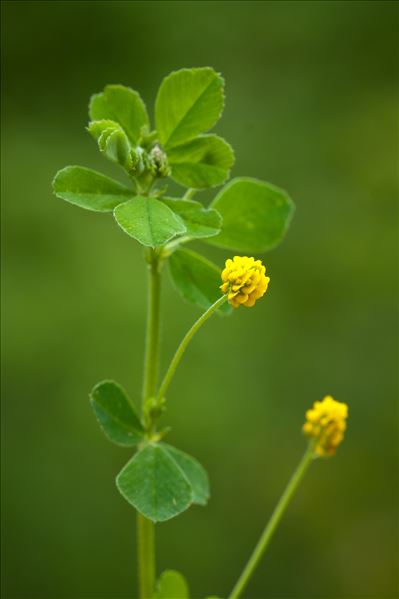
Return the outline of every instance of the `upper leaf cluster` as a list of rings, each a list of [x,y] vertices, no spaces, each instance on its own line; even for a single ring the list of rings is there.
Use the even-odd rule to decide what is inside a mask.
[[[192,191],[223,184],[228,177],[235,158],[232,149],[225,140],[209,131],[221,116],[224,105],[224,80],[210,67],[175,70],[160,85],[155,104],[155,128],[151,127],[146,107],[138,92],[121,85],[107,85],[103,91],[92,96],[89,107],[90,121],[87,128],[105,157],[124,169],[131,184],[125,185],[88,168],[70,165],[58,172],[53,181],[53,188],[56,195],[71,203],[92,211],[112,212],[117,223],[127,234],[145,246],[157,249],[164,259],[170,257],[170,271],[174,284],[187,300],[205,309],[218,297],[217,267],[195,252],[178,249],[181,244],[196,239],[236,252],[245,253],[261,253],[275,246],[283,238],[293,212],[293,203],[284,191],[267,183],[249,178],[236,178],[222,188],[208,207],[191,199]],[[188,193],[176,199],[166,193],[168,177],[189,189]],[[230,311],[226,304],[224,311]]]

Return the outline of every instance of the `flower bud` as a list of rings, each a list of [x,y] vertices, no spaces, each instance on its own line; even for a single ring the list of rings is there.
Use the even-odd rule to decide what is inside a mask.
[[[170,169],[168,163],[167,157],[165,153],[158,144],[155,144],[151,150],[149,155],[153,165],[154,165],[155,174],[159,177],[166,177],[170,175]]]

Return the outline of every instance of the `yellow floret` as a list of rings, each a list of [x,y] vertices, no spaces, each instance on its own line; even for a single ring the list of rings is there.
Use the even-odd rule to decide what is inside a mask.
[[[315,443],[314,448],[315,453],[320,456],[326,456],[333,455],[344,437],[344,432],[346,428],[346,420],[348,416],[348,408],[347,404],[338,402],[330,396],[326,396],[322,401],[316,401],[311,409],[306,411],[306,421],[302,429],[305,435],[313,439]]]
[[[226,294],[231,305],[236,308],[242,305],[248,307],[252,307],[258,299],[262,297],[266,292],[270,279],[265,275],[266,269],[260,260],[256,260],[252,257],[245,257],[236,256],[232,259],[227,259],[225,263],[225,267],[221,274],[222,282],[220,288],[224,294]]]

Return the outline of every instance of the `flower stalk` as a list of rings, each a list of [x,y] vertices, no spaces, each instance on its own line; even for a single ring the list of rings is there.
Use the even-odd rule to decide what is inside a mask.
[[[317,458],[326,458],[335,454],[337,448],[343,440],[346,427],[346,420],[348,416],[348,407],[345,403],[336,401],[330,396],[325,396],[322,401],[316,401],[311,409],[306,412],[306,419],[302,429],[304,434],[310,438],[307,449],[292,476],[242,573],[228,599],[238,599],[247,585],[256,568],[265,552],[285,512],[308,468],[312,461]]]
[[[165,396],[176,370],[178,365],[181,360],[188,345],[195,334],[199,329],[212,315],[217,309],[223,305],[228,298],[224,295],[223,295],[213,304],[209,307],[193,325],[186,334],[179,346],[169,366],[160,386],[157,396],[157,403],[161,402]]]
[[[294,472],[261,536],[250,557],[243,571],[233,589],[228,599],[238,599],[242,594],[265,552],[286,510],[306,472],[309,466],[315,457],[314,448],[314,444],[310,442],[298,466]]]

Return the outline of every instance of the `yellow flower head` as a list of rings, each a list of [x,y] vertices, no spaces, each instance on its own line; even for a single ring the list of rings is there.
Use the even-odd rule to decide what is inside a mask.
[[[227,259],[225,263],[225,267],[221,274],[221,277],[223,282],[220,288],[224,294],[226,294],[231,305],[236,308],[242,305],[249,307],[254,306],[255,302],[265,294],[270,280],[270,278],[265,276],[266,271],[265,267],[260,260],[256,260],[252,257],[245,257],[236,256],[232,259]]]
[[[327,456],[334,455],[336,449],[343,439],[346,426],[346,421],[348,414],[348,408],[347,404],[338,402],[330,396],[326,396],[322,401],[316,401],[311,409],[306,412],[306,421],[303,427],[303,431],[308,437],[313,438],[315,442],[314,449],[315,453],[320,456]]]

